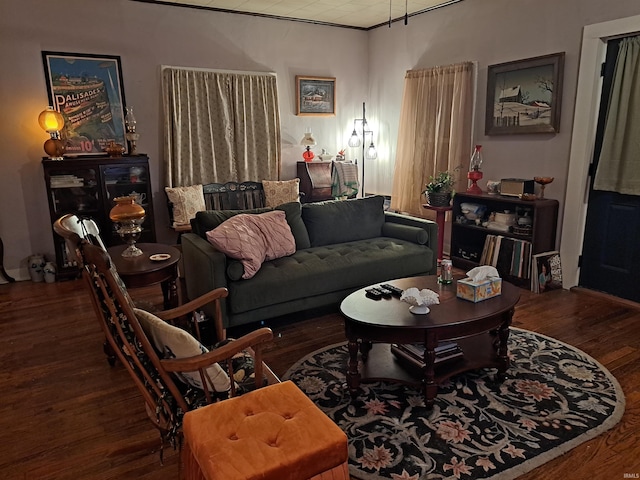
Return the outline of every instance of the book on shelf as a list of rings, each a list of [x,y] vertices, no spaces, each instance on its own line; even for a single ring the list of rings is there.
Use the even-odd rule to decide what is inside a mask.
[[[562,270],[560,253],[554,250],[533,255],[531,265],[531,290],[535,293],[543,293],[550,290],[562,288]]]
[[[528,280],[530,272],[531,252],[531,242],[525,240],[490,234],[486,236],[484,245],[480,260],[480,265],[490,265],[496,267],[501,276],[509,275],[515,277]]]

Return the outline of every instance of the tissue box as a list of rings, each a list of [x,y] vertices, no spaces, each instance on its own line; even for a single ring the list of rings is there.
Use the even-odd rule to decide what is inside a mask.
[[[502,279],[500,278],[491,278],[475,282],[470,278],[468,277],[457,281],[457,297],[476,303],[496,296],[501,295]]]

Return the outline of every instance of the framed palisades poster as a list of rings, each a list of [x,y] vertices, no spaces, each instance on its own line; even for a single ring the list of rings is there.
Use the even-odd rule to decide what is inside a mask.
[[[125,136],[124,113],[125,103],[120,56],[64,53],[44,51],[42,54],[50,104],[64,116],[65,124],[60,134],[66,146],[65,156],[98,155],[107,155],[105,150],[112,142],[122,145],[127,153],[127,144]]]

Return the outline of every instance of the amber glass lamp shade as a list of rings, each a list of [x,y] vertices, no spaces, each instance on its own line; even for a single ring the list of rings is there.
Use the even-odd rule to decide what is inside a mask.
[[[59,132],[64,126],[65,121],[63,116],[57,111],[52,108],[54,107],[49,107],[40,113],[38,119],[39,124],[43,130],[49,133]]]
[[[117,232],[128,246],[122,253],[122,257],[135,257],[143,254],[142,250],[134,245],[139,238],[142,231],[141,225],[145,217],[145,211],[143,207],[135,202],[135,196],[127,196],[125,197],[118,197],[114,199],[115,205],[111,210],[109,214],[110,219],[117,225]]]
[[[62,159],[66,149],[64,144],[59,137],[59,132],[64,126],[65,122],[63,116],[51,107],[49,107],[40,113],[38,118],[38,122],[41,128],[48,133],[49,133],[51,138],[44,143],[44,150],[51,159]]]

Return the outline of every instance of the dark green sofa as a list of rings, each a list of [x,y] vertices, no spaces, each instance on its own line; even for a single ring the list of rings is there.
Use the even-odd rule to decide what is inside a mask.
[[[274,209],[206,211],[198,212],[192,222],[192,232],[181,236],[187,294],[191,300],[215,288],[226,287],[230,292],[223,307],[224,325],[230,327],[262,320],[294,312],[327,305],[338,305],[349,293],[368,285],[402,277],[436,273],[437,226],[435,222],[383,211],[384,198],[379,195],[360,199],[302,204],[295,201],[275,208],[284,211],[296,243],[296,251],[293,255],[265,262],[253,278],[241,279],[244,270],[241,263],[225,256],[206,240],[206,233],[234,215],[241,213],[263,213]]]

